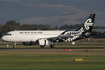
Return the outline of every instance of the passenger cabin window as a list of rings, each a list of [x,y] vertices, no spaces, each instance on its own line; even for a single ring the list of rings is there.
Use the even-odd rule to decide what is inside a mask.
[[[23,34],[23,32],[18,32],[21,34]]]
[[[27,34],[25,35],[32,34],[44,34],[41,32],[19,32],[19,34]]]

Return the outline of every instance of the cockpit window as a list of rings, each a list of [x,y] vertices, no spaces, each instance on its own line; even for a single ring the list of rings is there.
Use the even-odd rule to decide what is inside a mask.
[[[8,35],[12,35],[10,34],[5,34]]]

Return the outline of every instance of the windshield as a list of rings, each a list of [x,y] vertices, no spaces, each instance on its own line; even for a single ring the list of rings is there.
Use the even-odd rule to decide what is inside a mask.
[[[12,35],[10,34],[5,34],[8,35]]]

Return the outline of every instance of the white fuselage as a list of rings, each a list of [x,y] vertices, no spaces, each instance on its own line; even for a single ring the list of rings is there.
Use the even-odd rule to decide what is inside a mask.
[[[26,30],[23,30],[19,31],[11,31],[7,33],[7,34],[2,37],[2,40],[12,42],[32,42],[30,41],[35,42],[36,42],[36,40],[44,38],[47,38],[56,37],[62,33],[64,31],[60,31],[52,30],[54,31],[50,30],[46,31],[42,30],[44,31],[41,31],[37,30],[39,31],[30,30],[24,31]]]

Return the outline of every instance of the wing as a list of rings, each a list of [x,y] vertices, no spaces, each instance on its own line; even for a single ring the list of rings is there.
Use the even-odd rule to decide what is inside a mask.
[[[70,38],[74,37],[70,35],[60,35],[56,37],[44,38],[40,38],[37,40],[44,39],[54,42],[63,42],[69,38]]]
[[[74,36],[66,35],[62,35],[55,37],[47,38],[47,40],[49,40],[53,42],[61,42],[67,40],[68,38],[72,38]]]

